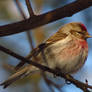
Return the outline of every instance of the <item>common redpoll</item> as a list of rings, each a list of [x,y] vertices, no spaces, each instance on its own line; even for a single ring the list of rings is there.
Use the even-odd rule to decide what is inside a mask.
[[[71,22],[73,23],[66,24],[60,28],[58,32],[57,32],[53,35],[47,40],[44,43],[48,45],[43,49],[45,58],[44,60],[42,53],[41,55],[41,52],[38,53],[38,55],[36,55],[37,60],[39,60],[39,63],[42,64],[43,64],[53,69],[59,69],[61,72],[66,74],[66,73],[70,74],[75,73],[83,66],[87,58],[88,54],[88,44],[86,40],[91,37],[88,33],[86,28],[83,23],[77,22]],[[1,85],[5,86],[3,87],[5,88],[12,83],[18,79],[22,78],[28,75],[33,73],[34,72],[39,71],[39,69],[31,65],[29,65],[23,68],[24,69],[19,69],[19,71],[15,73],[15,74],[10,77],[8,77],[10,78],[1,84]],[[46,61],[46,62],[43,61],[47,60]]]

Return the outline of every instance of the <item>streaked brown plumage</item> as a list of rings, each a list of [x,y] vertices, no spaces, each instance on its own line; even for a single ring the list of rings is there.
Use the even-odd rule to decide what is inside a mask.
[[[65,73],[69,73],[69,74],[77,72],[83,65],[84,64],[88,54],[88,45],[86,39],[91,37],[88,33],[86,27],[81,23],[77,22],[74,22],[67,24],[60,28],[58,32],[57,32],[53,35],[50,37],[49,38],[49,39],[45,41],[43,47],[45,49],[43,49],[46,61],[45,63],[43,57],[44,56],[42,56],[40,51],[38,51],[39,50],[39,47],[35,48],[32,52],[31,55],[31,59],[33,58],[32,55],[36,56],[36,57],[39,61],[40,64],[42,64],[46,65],[51,68],[54,69],[58,69],[62,72]],[[17,80],[24,77],[37,71],[39,71],[39,69],[33,66],[29,65],[25,67],[26,68],[21,69],[13,75],[7,80],[0,85],[3,85],[4,87],[5,88],[12,83]],[[20,63],[21,67],[25,64]],[[38,54],[37,51],[40,52]]]

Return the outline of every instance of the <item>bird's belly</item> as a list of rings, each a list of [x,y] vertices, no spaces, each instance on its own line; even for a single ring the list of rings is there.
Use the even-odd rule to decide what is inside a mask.
[[[57,47],[59,48],[57,49],[55,49],[56,48],[58,48],[56,47],[54,48],[53,49],[51,48],[49,48],[49,52],[47,56],[47,58],[48,62],[47,60],[49,67],[54,68],[54,69],[57,68],[61,70],[61,72],[66,73],[73,73],[79,70],[83,65],[87,56],[87,49],[86,51],[84,47],[83,49],[81,45],[80,47],[77,43],[77,45],[75,44],[71,44],[73,45],[70,44],[68,45],[67,45],[63,47]]]

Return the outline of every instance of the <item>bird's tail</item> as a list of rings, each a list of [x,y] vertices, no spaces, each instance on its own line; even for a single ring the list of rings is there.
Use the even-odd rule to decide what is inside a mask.
[[[27,75],[32,74],[39,71],[39,69],[33,66],[29,65],[30,66],[27,66],[21,70],[17,72],[8,78],[9,79],[0,84],[2,86],[4,87],[2,88],[5,88],[9,86],[11,84],[17,80],[18,80],[25,77],[25,76],[29,76]]]

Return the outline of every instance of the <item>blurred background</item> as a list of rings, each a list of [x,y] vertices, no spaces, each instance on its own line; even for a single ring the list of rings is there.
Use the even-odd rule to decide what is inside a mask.
[[[91,36],[92,34],[92,7],[89,8],[84,10],[70,17],[65,18],[49,24],[47,25],[42,26],[42,27],[31,30],[30,34],[32,38],[32,43],[33,47],[35,47],[45,40],[59,29],[63,24],[76,21],[77,22],[81,22],[85,24]],[[46,84],[44,80],[39,74],[34,74],[36,75],[30,76],[28,77],[15,82],[7,88],[5,89],[4,90],[2,86],[0,86],[0,92],[44,92],[51,92],[51,91]],[[32,50],[28,36],[28,33],[24,32],[17,34],[0,38],[0,44],[23,56],[27,56],[30,51],[31,50]],[[22,16],[16,4],[16,0],[0,0],[0,26],[3,25],[7,24],[12,23],[23,20]],[[30,0],[35,14],[41,14],[49,11],[60,7],[76,0]],[[19,62],[20,61],[2,52],[0,52],[0,83],[7,79],[8,77],[14,73],[14,71],[12,71],[12,66],[16,66]],[[83,82],[85,82],[86,78],[88,81],[88,83],[92,85],[92,71],[91,73],[92,67],[92,39],[88,39],[89,51],[87,61],[84,66],[77,74],[73,75],[75,78]],[[65,85],[61,87],[61,92],[83,92],[78,88],[77,88],[73,85],[72,84],[70,85],[65,84]],[[19,0],[19,1],[24,12],[27,18],[29,18],[29,16],[26,5],[25,0]],[[52,79],[55,82],[60,85],[62,84],[62,80],[58,79],[60,80],[55,81]],[[54,87],[53,88],[55,92],[59,92],[59,90]],[[8,64],[12,65],[11,67],[7,65]]]

